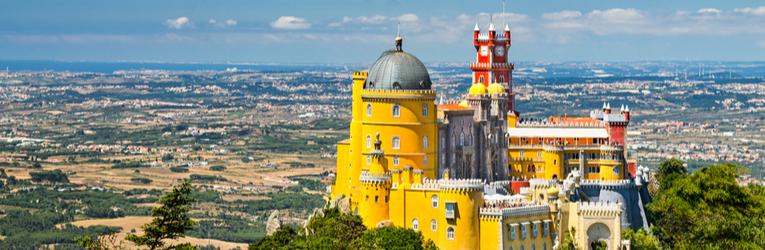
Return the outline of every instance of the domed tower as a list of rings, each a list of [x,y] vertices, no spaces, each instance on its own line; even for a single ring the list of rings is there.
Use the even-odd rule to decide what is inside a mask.
[[[361,99],[363,111],[360,116],[354,116],[354,121],[361,121],[361,136],[363,145],[360,151],[363,159],[361,168],[366,170],[370,173],[384,173],[396,168],[400,170],[405,166],[410,166],[415,170],[422,170],[425,178],[435,179],[437,166],[436,156],[436,132],[437,128],[435,103],[436,91],[431,89],[432,83],[426,68],[422,62],[414,56],[402,50],[402,40],[400,36],[396,38],[396,48],[383,53],[370,69],[361,91]],[[382,144],[382,149],[386,153],[380,156],[380,164],[371,164],[373,141],[377,133]]]

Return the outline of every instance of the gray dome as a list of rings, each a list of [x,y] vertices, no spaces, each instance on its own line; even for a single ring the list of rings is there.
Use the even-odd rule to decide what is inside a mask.
[[[431,89],[432,83],[426,68],[422,62],[417,58],[410,54],[397,49],[384,52],[378,60],[373,65],[370,69],[368,76],[364,85],[364,89],[379,89],[383,90],[404,89]]]

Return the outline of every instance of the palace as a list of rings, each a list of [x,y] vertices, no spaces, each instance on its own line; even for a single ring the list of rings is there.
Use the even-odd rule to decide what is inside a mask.
[[[565,237],[571,237],[578,246],[590,249],[596,244],[606,244],[609,249],[629,249],[630,242],[621,239],[621,229],[648,227],[643,205],[652,200],[644,184],[650,179],[649,169],[635,166],[636,161],[624,152],[624,136],[631,115],[627,105],[615,111],[606,102],[601,110],[592,111],[589,117],[551,117],[547,119],[525,119],[515,110],[512,77],[513,64],[508,62],[508,52],[511,42],[509,25],[505,24],[504,33],[497,33],[493,23],[484,34],[477,23],[474,32],[474,44],[477,62],[471,64],[473,83],[463,101],[449,103],[439,102],[427,70],[419,59],[403,50],[401,36],[395,38],[395,49],[384,52],[367,72],[353,73],[352,116],[349,139],[338,143],[337,177],[330,189],[334,204],[344,199],[349,211],[362,217],[366,227],[400,226],[419,231],[442,249],[487,249],[536,250],[559,249]]]

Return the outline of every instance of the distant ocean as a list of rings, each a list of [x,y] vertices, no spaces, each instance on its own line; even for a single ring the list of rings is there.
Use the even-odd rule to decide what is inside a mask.
[[[229,68],[236,68],[239,70],[274,70],[278,71],[285,70],[287,71],[298,70],[342,69],[342,66],[301,65],[258,65],[236,64],[214,63],[152,63],[148,62],[144,63],[140,62],[88,62],[66,61],[39,61],[17,60],[0,60],[0,70],[5,70],[7,66],[9,70],[14,71],[26,70],[37,71],[47,70],[60,71],[85,72],[102,73],[111,73],[121,70],[161,70],[184,71],[192,71],[209,70],[224,71]]]

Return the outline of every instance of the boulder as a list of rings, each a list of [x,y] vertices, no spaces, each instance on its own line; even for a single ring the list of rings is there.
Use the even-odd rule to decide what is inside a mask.
[[[275,232],[281,229],[282,225],[278,218],[279,214],[278,210],[274,210],[269,217],[269,218],[266,224],[266,232],[267,236],[271,236]]]
[[[337,202],[337,206],[340,212],[344,214],[347,214],[351,212],[351,206],[349,198],[343,198]]]
[[[393,225],[391,221],[389,220],[384,220],[386,221],[381,221],[376,224],[376,228],[382,228],[386,227],[391,226]]]

